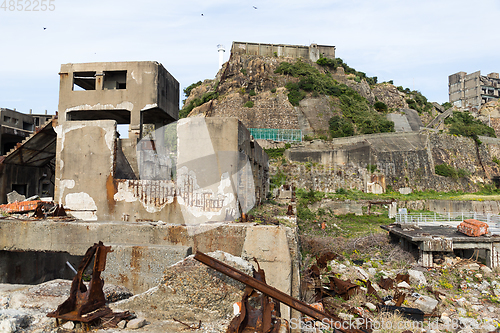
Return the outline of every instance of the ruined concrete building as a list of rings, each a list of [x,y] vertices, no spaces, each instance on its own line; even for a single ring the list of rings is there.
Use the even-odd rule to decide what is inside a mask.
[[[112,63],[67,64],[61,66],[59,114],[58,125],[54,128],[57,134],[55,196],[55,201],[70,209],[73,215],[85,220],[122,220],[126,221],[161,220],[181,224],[188,224],[212,221],[234,220],[265,196],[267,189],[267,156],[251,138],[247,129],[235,118],[209,119],[201,118],[177,120],[179,100],[179,84],[158,62],[120,62]],[[117,124],[129,124],[129,138],[119,138],[117,134]]]
[[[335,46],[322,45],[312,44],[309,46],[296,45],[276,44],[251,43],[245,42],[235,42],[232,43],[231,54],[240,54],[264,56],[273,57],[273,56],[280,57],[287,57],[308,59],[315,62],[321,57],[333,59],[335,58]]]
[[[27,150],[17,149],[13,151],[14,148],[23,141],[31,139],[35,130],[40,130],[40,126],[45,124],[53,116],[49,115],[44,115],[24,114],[11,109],[0,108],[0,144],[2,157],[0,157],[0,202],[5,203],[7,199],[7,193],[14,191],[21,195],[28,196],[39,195],[41,198],[45,196],[49,197],[53,195],[53,181],[54,171],[52,163],[53,155],[48,156],[41,154],[33,154]],[[50,149],[50,141],[49,139],[47,147],[37,147],[41,152],[45,149]],[[9,157],[2,156],[9,153]],[[55,144],[55,136],[53,141]],[[40,136],[44,135],[45,131]]]
[[[467,108],[475,108],[479,109],[482,105],[488,102],[493,101],[498,99],[500,95],[500,79],[498,73],[491,73],[486,76],[481,75],[480,71],[469,74],[465,72],[459,72],[449,76],[449,102],[458,107]]]
[[[13,218],[0,220],[0,283],[40,283],[50,279],[73,276],[66,262],[75,263],[90,245],[100,240],[112,247],[103,276],[107,283],[123,285],[135,293],[143,292],[160,283],[164,269],[196,251],[209,252],[220,250],[245,258],[256,258],[266,273],[266,282],[296,298],[299,294],[299,252],[294,228],[248,223],[232,223],[266,196],[268,189],[268,157],[237,118],[194,118],[178,120],[179,84],[158,62],[122,62],[114,63],[65,64],[61,65],[59,115],[4,157],[15,167],[45,168],[55,158],[55,201],[80,220],[25,220]],[[129,138],[120,138],[116,124],[129,124]],[[295,314],[282,308],[282,315],[288,319]]]

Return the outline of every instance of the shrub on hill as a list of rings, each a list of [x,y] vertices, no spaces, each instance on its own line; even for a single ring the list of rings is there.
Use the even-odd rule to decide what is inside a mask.
[[[366,99],[353,89],[334,80],[331,75],[319,73],[319,70],[308,64],[299,60],[294,63],[282,62],[277,68],[275,72],[285,75],[290,75],[299,78],[299,83],[288,83],[286,86],[289,92],[287,97],[292,105],[298,106],[300,101],[307,96],[307,92],[312,92],[317,94],[334,96],[339,98],[342,116],[333,117],[329,124],[330,133],[332,137],[338,137],[351,136],[357,134],[367,134],[394,131],[394,123],[386,119],[384,115],[378,113],[370,104]]]
[[[445,124],[451,125],[449,129],[449,133],[473,138],[477,142],[475,143],[482,144],[478,137],[479,135],[492,137],[496,137],[494,129],[484,124],[480,121],[476,119],[468,112],[453,111],[453,117],[449,117],[445,119]]]

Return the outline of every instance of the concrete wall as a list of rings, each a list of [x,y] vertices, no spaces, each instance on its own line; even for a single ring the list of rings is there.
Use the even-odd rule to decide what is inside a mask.
[[[292,177],[292,185],[299,187],[314,188],[325,192],[334,191],[339,187],[365,190],[371,176],[367,169],[367,164],[376,165],[377,173],[385,176],[386,183],[396,190],[402,187],[410,187],[415,190],[433,189],[440,191],[461,190],[470,192],[478,189],[476,182],[489,182],[500,174],[499,168],[491,159],[498,150],[498,142],[494,140],[485,140],[478,151],[473,139],[443,134],[423,132],[419,133],[387,133],[335,139],[329,142],[316,141],[305,143],[285,151],[286,158],[293,163],[286,169]],[[456,179],[435,175],[435,165],[445,163],[457,169],[467,170],[471,175],[467,178]]]
[[[150,124],[159,122],[168,123],[178,119],[179,91],[179,83],[162,65],[156,62],[112,62],[110,63],[97,63],[63,64],[60,72],[59,117],[61,122],[73,120],[89,120],[112,119],[121,124],[130,124],[130,130],[138,137],[144,123]],[[110,85],[106,80],[113,77],[114,73],[125,73],[125,78],[118,80],[117,85]],[[83,84],[87,90],[80,90],[75,83]]]
[[[398,201],[398,208],[406,208],[414,210],[425,210],[439,213],[458,212],[474,212],[482,214],[500,214],[500,202],[496,201],[468,201],[446,200],[418,200],[414,201]]]
[[[321,56],[332,59],[335,59],[335,46],[311,44],[310,46],[278,44],[268,44],[258,43],[238,42],[234,41],[232,45],[231,52],[233,54],[240,54],[255,55],[273,57],[273,56],[284,57],[299,58],[308,59],[314,62],[318,60]]]
[[[166,132],[161,129],[156,132],[152,141],[146,137],[137,147],[149,146],[154,148],[152,163],[145,170],[144,166],[131,166],[129,172],[133,176],[123,180],[116,177],[116,170],[120,165],[121,175],[125,174],[123,165],[143,161],[146,150],[138,151],[136,162],[131,158],[133,152],[124,150],[116,135],[116,122],[110,120],[64,122],[55,128],[57,133],[56,189],[55,200],[71,210],[72,215],[85,220],[164,221],[180,224],[197,224],[209,221],[230,221],[239,218],[241,211],[246,212],[265,197],[268,190],[268,163],[267,156],[256,142],[251,140],[249,131],[235,118],[189,118],[176,122],[175,156],[167,155],[162,146]],[[171,179],[171,173],[164,173],[163,164],[174,166],[175,177]],[[131,140],[125,140],[126,148],[130,150]]]
[[[103,277],[106,283],[123,285],[135,293],[139,293],[157,285],[163,275],[163,270],[170,265],[197,251],[208,252],[220,250],[242,257],[253,263],[254,256],[266,273],[266,281],[271,285],[295,297],[299,297],[300,278],[299,273],[299,254],[296,230],[281,226],[255,226],[251,224],[205,224],[197,226],[183,226],[157,223],[147,224],[116,222],[69,222],[35,221],[28,223],[16,220],[1,220],[0,225],[0,251],[60,252],[78,256],[84,255],[87,248],[100,240],[106,245],[111,245],[114,252],[109,253]],[[288,310],[281,313],[286,317]],[[61,266],[65,263],[57,261]]]

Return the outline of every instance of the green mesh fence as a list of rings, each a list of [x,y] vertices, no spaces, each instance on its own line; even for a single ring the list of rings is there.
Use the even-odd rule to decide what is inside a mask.
[[[280,141],[291,142],[289,141],[298,142],[302,142],[302,131],[298,129],[271,129],[253,128],[249,128],[251,135],[256,139],[263,139],[276,141]]]

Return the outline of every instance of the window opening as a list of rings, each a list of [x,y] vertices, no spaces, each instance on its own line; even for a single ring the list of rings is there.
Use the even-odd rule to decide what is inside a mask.
[[[103,89],[108,90],[122,89],[126,89],[126,87],[127,71],[104,71],[104,78]]]
[[[96,73],[95,71],[93,72],[74,72],[73,75],[73,91],[91,90],[95,90],[96,88]]]

